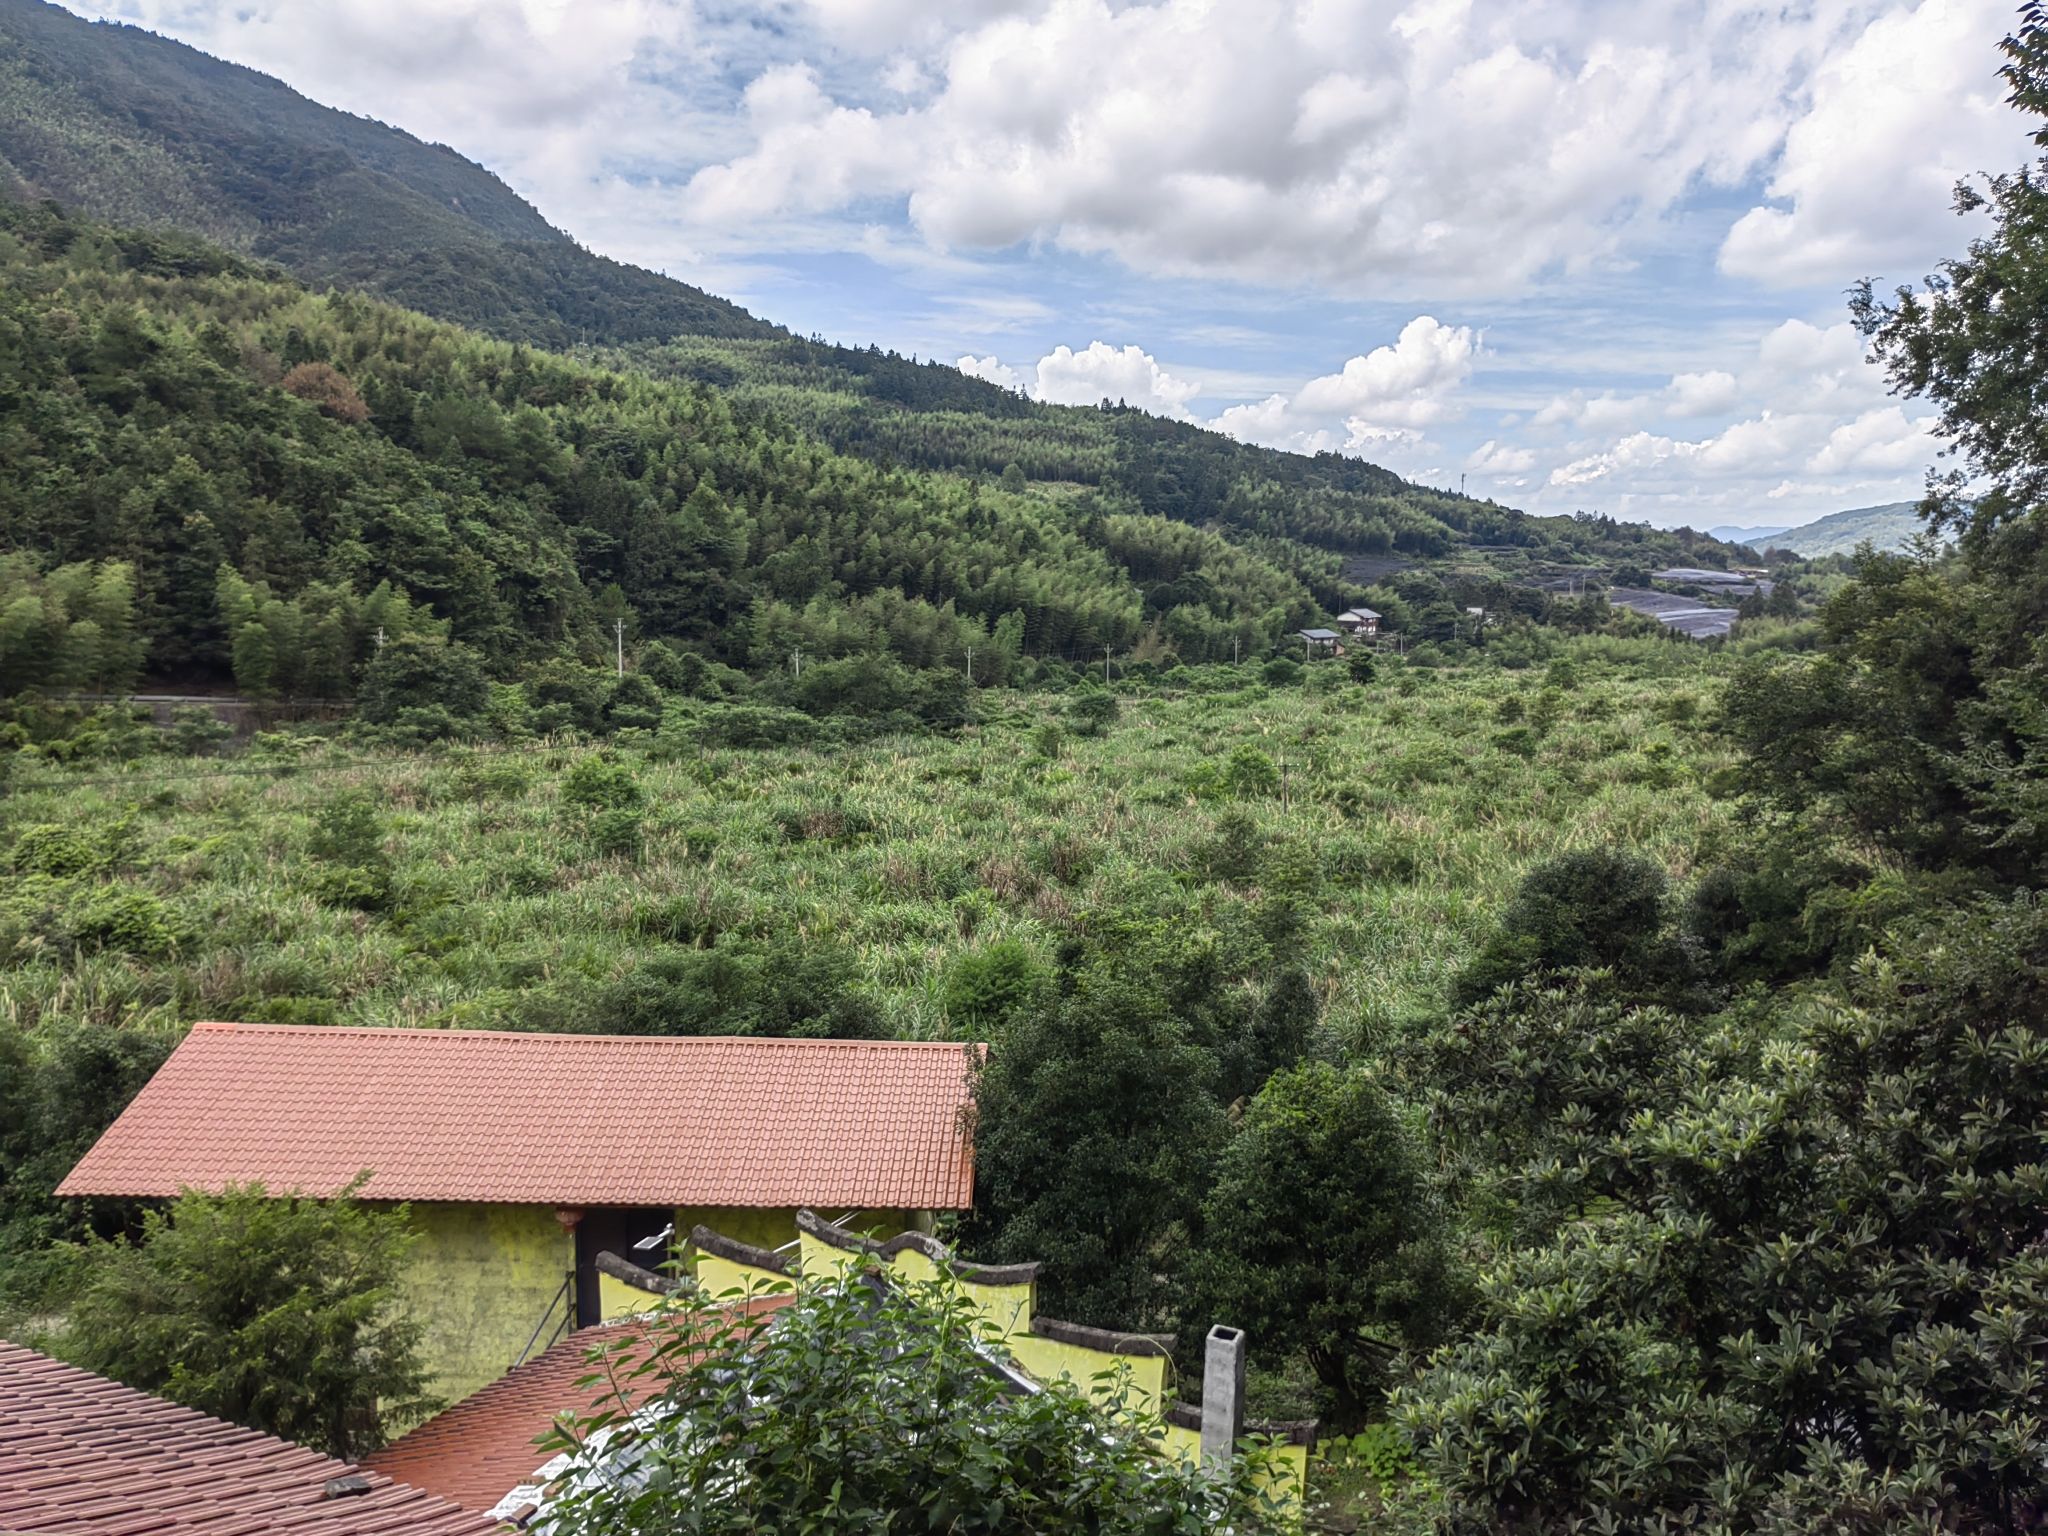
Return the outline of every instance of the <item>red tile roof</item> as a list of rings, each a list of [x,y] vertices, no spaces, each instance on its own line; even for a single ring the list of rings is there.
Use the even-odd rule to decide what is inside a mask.
[[[0,1529],[58,1536],[261,1536],[274,1532],[313,1536],[492,1536],[505,1528],[469,1509],[403,1483],[151,1396],[0,1340]],[[367,1492],[328,1497],[328,1481],[361,1473],[371,1486]]]
[[[963,1126],[972,1046],[938,1043],[556,1035],[475,1031],[200,1023],[58,1188],[65,1195],[162,1196],[258,1180],[274,1191],[330,1196],[367,1168],[366,1198],[566,1205],[966,1209],[972,1205],[972,1149]]]
[[[647,1324],[631,1321],[577,1332],[366,1458],[365,1466],[478,1511],[489,1511],[554,1455],[537,1444],[564,1412],[587,1416],[603,1406],[616,1406],[621,1391],[632,1407],[639,1396],[631,1379],[578,1386],[599,1369],[589,1358],[593,1349],[609,1349],[641,1335]],[[759,1297],[744,1304],[750,1312],[763,1315],[787,1304],[791,1297]]]

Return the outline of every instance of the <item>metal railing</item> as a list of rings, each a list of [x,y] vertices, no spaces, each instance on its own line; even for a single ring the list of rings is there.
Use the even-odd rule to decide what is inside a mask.
[[[535,1346],[559,1306],[562,1311],[553,1330],[538,1351],[543,1353],[561,1338],[568,1329],[574,1315],[574,1301],[573,1290],[576,1277],[575,1269],[570,1269],[536,1325],[526,1344],[509,1369],[516,1369],[536,1353]]]

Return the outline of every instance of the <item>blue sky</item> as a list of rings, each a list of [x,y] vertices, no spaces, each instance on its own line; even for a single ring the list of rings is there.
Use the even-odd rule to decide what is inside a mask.
[[[691,0],[194,0],[72,0],[80,13],[132,21],[280,77],[312,97],[450,144],[499,173],[587,246],[702,284],[798,331],[948,360],[1043,398],[1087,402],[1107,395],[1277,446],[1354,452],[1418,478],[1541,511],[1597,510],[1665,525],[1789,525],[1843,507],[1914,496],[1937,450],[1923,405],[1891,399],[1846,323],[1845,288],[1858,277],[1911,282],[1971,234],[1948,206],[1958,176],[2023,164],[2030,148],[1995,75],[2013,7],[1993,0],[1678,0],[1630,4],[1591,0],[783,0],[758,6]]]

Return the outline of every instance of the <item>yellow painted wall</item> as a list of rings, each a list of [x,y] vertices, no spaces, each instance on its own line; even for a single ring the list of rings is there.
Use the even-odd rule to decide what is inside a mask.
[[[410,1307],[424,1328],[423,1355],[432,1376],[430,1389],[452,1403],[505,1374],[552,1303],[574,1261],[573,1238],[555,1221],[551,1207],[427,1203],[412,1205],[412,1223],[418,1235],[406,1284]]]
[[[1306,1496],[1308,1446],[1287,1443],[1271,1447],[1277,1458],[1273,1476],[1267,1480],[1266,1489],[1275,1498],[1298,1510]],[[1198,1464],[1200,1457],[1200,1431],[1168,1423],[1164,1431],[1163,1444],[1165,1452],[1189,1464]]]
[[[1100,1398],[1116,1390],[1113,1382],[1095,1380],[1100,1374],[1129,1367],[1130,1377],[1126,1401],[1135,1411],[1161,1413],[1166,1405],[1166,1385],[1169,1362],[1164,1356],[1112,1354],[1026,1332],[1006,1338],[1005,1345],[1018,1364],[1036,1380],[1046,1382],[1062,1378]]]
[[[1035,1298],[1031,1284],[984,1285],[955,1277],[956,1283],[1020,1367],[1039,1381],[1066,1379],[1101,1396],[1112,1384],[1095,1380],[1099,1374],[1129,1368],[1129,1407],[1141,1413],[1161,1415],[1168,1405],[1170,1360],[1160,1355],[1123,1355],[1045,1337],[1030,1330]],[[697,1255],[697,1282],[713,1296],[728,1292],[786,1287],[792,1282],[771,1272],[707,1254]],[[1279,1465],[1270,1487],[1273,1495],[1298,1509],[1305,1497],[1308,1447],[1289,1443],[1273,1447]],[[824,1277],[859,1259],[860,1254],[799,1232],[799,1273],[808,1278]],[[891,1255],[891,1265],[906,1281],[925,1282],[940,1274],[933,1258],[911,1246]],[[1200,1460],[1199,1433],[1167,1423],[1163,1432],[1162,1450],[1191,1462]],[[728,1236],[742,1236],[708,1219],[699,1223]],[[741,1239],[769,1249],[782,1245],[756,1236]],[[883,1224],[865,1229],[870,1233],[891,1230]]]

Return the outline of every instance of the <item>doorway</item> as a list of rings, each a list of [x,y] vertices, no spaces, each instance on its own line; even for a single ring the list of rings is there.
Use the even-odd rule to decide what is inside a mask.
[[[646,1269],[658,1269],[668,1259],[667,1244],[643,1252],[634,1245],[659,1233],[674,1222],[674,1210],[664,1208],[588,1208],[575,1228],[575,1326],[583,1329],[603,1322],[597,1256],[607,1251]]]

